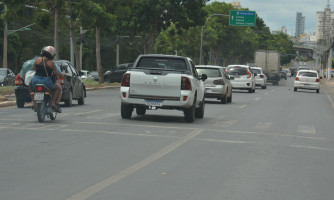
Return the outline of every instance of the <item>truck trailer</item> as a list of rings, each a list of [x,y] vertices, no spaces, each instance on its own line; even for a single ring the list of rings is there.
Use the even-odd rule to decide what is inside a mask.
[[[263,72],[265,73],[267,77],[267,81],[273,84],[274,85],[278,85],[278,84],[280,80],[280,53],[279,51],[269,50],[256,50],[254,56],[255,56],[254,59],[256,65],[262,68]]]

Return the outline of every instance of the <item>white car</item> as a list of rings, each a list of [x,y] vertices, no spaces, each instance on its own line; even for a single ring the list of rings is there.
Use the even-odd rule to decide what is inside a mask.
[[[232,85],[228,76],[224,68],[220,66],[208,65],[195,65],[196,69],[199,76],[202,76],[202,74],[207,74],[207,78],[204,83],[205,87],[205,97],[208,98],[216,98],[221,101],[222,104],[230,103],[232,100]]]
[[[230,78],[232,85],[232,89],[248,90],[249,92],[250,93],[255,92],[255,87],[256,83],[255,79],[256,73],[254,74],[251,69],[250,66],[246,65],[229,65],[226,70]]]
[[[256,84],[256,86],[260,86],[262,89],[266,89],[267,85],[267,76],[263,73],[262,68],[258,67],[251,67],[251,70],[254,71],[252,72],[257,74],[257,76],[255,76]]]
[[[316,90],[317,93],[319,93],[320,87],[320,78],[318,72],[314,70],[299,70],[296,76],[294,83],[294,89],[295,93],[298,89],[305,89],[312,90]]]
[[[95,79],[93,78],[88,70],[82,70],[78,73],[80,73],[80,78],[81,76],[82,80],[91,80]]]

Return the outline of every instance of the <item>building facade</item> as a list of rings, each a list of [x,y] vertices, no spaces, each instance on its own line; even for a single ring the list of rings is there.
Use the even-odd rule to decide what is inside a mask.
[[[301,12],[297,12],[296,17],[296,28],[295,35],[296,37],[300,37],[301,34],[304,34],[305,26],[305,17],[301,15],[303,14]]]
[[[316,15],[316,37],[317,41],[319,41],[323,40],[323,41],[327,40],[330,34],[332,29],[334,32],[334,26],[333,28],[334,22],[334,11],[331,11],[330,5],[328,2],[327,6],[324,11],[318,11]]]

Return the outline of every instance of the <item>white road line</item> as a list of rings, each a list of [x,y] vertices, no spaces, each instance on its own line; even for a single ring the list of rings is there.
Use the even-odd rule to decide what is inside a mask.
[[[255,127],[256,129],[260,129],[267,130],[271,128],[273,124],[270,122],[259,122]]]
[[[217,122],[213,124],[213,126],[224,127],[226,127],[234,125],[236,122],[237,124],[237,120],[229,120],[227,121],[217,121]]]
[[[249,105],[243,105],[238,108],[244,108],[248,106]]]
[[[267,93],[266,91],[265,95],[269,95],[268,91]]]
[[[89,114],[97,112],[101,112],[103,110],[95,110],[93,111],[85,112],[79,113],[74,114],[76,115],[80,115]]]
[[[259,101],[261,98],[262,97],[258,97],[254,99],[255,101]]]
[[[96,184],[91,186],[84,190],[76,194],[69,198],[67,199],[70,200],[84,200],[89,198],[95,194],[99,192],[113,184],[123,179],[150,164],[166,155],[179,147],[203,132],[203,129],[197,129],[192,132],[186,136],[177,140],[171,144],[162,149],[150,156],[143,160],[138,162],[132,166],[112,176],[111,176],[104,180]]]
[[[99,115],[87,117],[85,118],[90,119],[99,119],[106,118],[114,116],[117,116],[121,114],[116,114],[108,113],[110,114]]]
[[[298,125],[297,132],[302,133],[304,133],[315,134],[315,130],[313,126],[305,125]]]

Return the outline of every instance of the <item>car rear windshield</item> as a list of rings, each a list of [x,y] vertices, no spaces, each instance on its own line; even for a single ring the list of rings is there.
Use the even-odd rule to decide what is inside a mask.
[[[5,70],[0,70],[0,75],[2,76],[6,76],[7,75],[7,71]]]
[[[202,74],[206,74],[208,78],[209,77],[220,77],[222,76],[220,70],[216,68],[196,68],[197,73],[201,76]]]
[[[188,70],[185,62],[183,59],[172,58],[168,58],[150,57],[144,57],[139,60],[137,67],[138,68],[157,69],[173,70],[182,71]]]
[[[257,74],[261,74],[261,70],[259,69],[252,69],[252,72]]]
[[[228,67],[227,73],[230,75],[247,75],[247,68],[243,67],[240,67],[237,66],[233,67]]]
[[[300,71],[299,76],[314,77],[317,77],[317,73],[309,72],[301,72]]]

